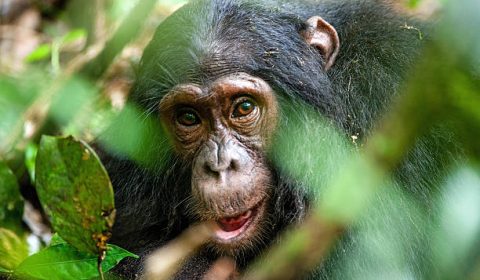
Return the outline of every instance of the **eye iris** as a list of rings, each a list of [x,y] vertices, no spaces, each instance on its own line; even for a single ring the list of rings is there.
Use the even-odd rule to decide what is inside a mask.
[[[254,108],[254,104],[249,101],[243,101],[238,108],[238,115],[243,116],[241,115],[246,115],[252,112]]]
[[[196,115],[194,113],[190,112],[186,112],[182,114],[181,114],[179,118],[179,122],[184,125],[189,126],[190,126],[194,125],[198,123],[198,119]]]

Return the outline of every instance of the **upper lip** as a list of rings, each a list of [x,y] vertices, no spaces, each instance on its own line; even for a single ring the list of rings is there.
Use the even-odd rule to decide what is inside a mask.
[[[249,211],[252,211],[256,209],[264,200],[264,197],[253,204],[249,207],[245,207],[241,209],[243,210],[238,210],[232,213],[227,213],[227,211],[224,212],[222,216],[218,215],[217,216],[216,220],[224,219],[233,218],[237,217]]]

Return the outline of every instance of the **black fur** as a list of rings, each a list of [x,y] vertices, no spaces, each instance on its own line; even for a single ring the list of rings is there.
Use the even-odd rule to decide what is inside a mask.
[[[278,95],[283,107],[301,100],[313,106],[348,138],[353,135],[359,136],[359,143],[368,135],[381,115],[390,107],[408,70],[415,62],[426,34],[425,26],[416,21],[399,15],[377,1],[290,1],[262,1],[200,0],[186,5],[162,23],[144,53],[137,80],[131,93],[131,102],[139,107],[147,115],[158,117],[158,104],[164,94],[177,84],[188,82],[204,83],[233,72],[245,72],[266,80]],[[144,257],[151,251],[177,235],[191,223],[187,211],[190,188],[190,166],[176,158],[172,151],[158,159],[168,168],[147,168],[127,158],[103,154],[103,158],[113,182],[118,215],[112,241]],[[238,259],[239,268],[244,267],[288,225],[302,220],[311,200],[305,188],[295,187],[302,184],[277,169],[273,160],[272,166],[276,171],[277,182],[270,208],[271,230],[255,251],[247,252]],[[428,204],[429,193],[445,160],[433,157],[443,149],[441,141],[449,139],[440,131],[435,137],[422,139],[396,174],[400,185],[407,185],[407,191]],[[323,70],[323,60],[317,50],[307,45],[300,35],[308,18],[318,14],[335,27],[340,37],[341,49],[334,65],[326,74]],[[202,251],[184,267],[178,278],[191,279],[200,277],[216,257],[213,252]],[[123,263],[118,272],[132,279],[141,268],[140,260]],[[347,236],[331,259],[343,259],[355,238]],[[322,266],[316,275],[327,279],[333,270],[327,266]],[[433,144],[431,139],[440,139]],[[416,27],[408,29],[406,25]]]

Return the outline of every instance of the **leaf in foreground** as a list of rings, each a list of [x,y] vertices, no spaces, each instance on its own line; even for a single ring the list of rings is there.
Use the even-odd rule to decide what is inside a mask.
[[[24,239],[23,240],[12,231],[4,228],[0,228],[0,272],[6,272],[12,270],[28,256],[28,247]]]
[[[28,278],[56,280],[57,279],[89,279],[98,276],[97,263],[97,256],[78,251],[76,248],[66,243],[61,243],[46,248],[39,252],[29,257],[19,265],[15,272],[16,276]],[[108,244],[106,256],[101,265],[104,272],[111,270],[114,267],[123,259],[127,257],[132,257],[137,258],[139,257],[117,246]]]
[[[56,232],[69,243],[81,251],[93,254],[101,254],[106,248],[106,242],[110,237],[115,215],[113,195],[113,191],[109,177],[94,151],[86,144],[71,137],[62,138],[43,136],[39,147],[36,164],[36,187],[42,205],[47,213]]]
[[[18,233],[22,232],[21,231],[21,221],[23,213],[23,200],[20,193],[19,188],[16,177],[8,167],[6,164],[0,161],[0,223],[1,227],[6,228],[13,230]]]

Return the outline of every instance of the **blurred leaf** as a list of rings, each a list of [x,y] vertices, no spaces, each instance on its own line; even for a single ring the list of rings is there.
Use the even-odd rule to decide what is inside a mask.
[[[27,243],[14,233],[14,232],[4,228],[0,228],[0,268],[8,270],[12,270],[25,259],[28,255],[28,248]]]
[[[71,79],[67,83],[66,82],[53,99],[50,113],[57,122],[61,125],[66,125],[73,121],[74,118],[83,111],[93,106],[92,104],[95,100],[96,90],[93,86],[82,79],[76,77]]]
[[[432,239],[434,240],[432,248],[435,255],[435,263],[441,268],[439,276],[445,279],[463,279],[469,268],[475,267],[475,260],[472,256],[480,256],[480,250],[477,245],[480,244],[480,170],[471,166],[462,166],[454,170],[447,180],[444,193],[437,201],[440,214],[440,224]]]
[[[408,3],[408,7],[413,8],[417,7],[418,5],[421,1],[422,0],[409,0]]]
[[[328,185],[322,195],[320,205],[316,211],[321,215],[331,220],[341,224],[348,224],[354,222],[359,215],[368,206],[379,187],[385,184],[385,177],[371,159],[356,155],[350,158],[349,162],[340,168],[334,171],[335,181]]]
[[[151,167],[155,167],[162,168],[166,158],[170,151],[170,147],[167,137],[159,123],[153,117],[147,116],[142,112],[133,106],[126,106],[112,122],[108,128],[100,135],[99,140],[107,149],[113,153],[122,155],[134,160],[141,164]]]
[[[85,30],[83,29],[76,29],[72,30],[63,36],[62,42],[65,43],[69,43],[73,42],[77,40],[86,38],[87,34]]]
[[[71,137],[59,138],[44,135],[41,140],[36,162],[36,188],[42,205],[49,216],[55,230],[61,237],[81,251],[93,254],[99,254],[106,249],[106,243],[110,236],[115,216],[113,190],[108,176],[94,151],[86,144]]]
[[[287,104],[282,106],[283,112],[279,130],[276,134],[272,146],[273,148],[270,154],[275,164],[290,176],[296,180],[305,184],[308,192],[313,193],[317,198],[319,193],[328,183],[337,169],[345,163],[348,159],[352,150],[351,146],[320,114],[305,104],[301,103],[299,104]]]
[[[89,279],[98,276],[97,261],[97,256],[79,251],[74,247],[66,243],[62,243],[52,246],[50,246],[24,260],[15,271],[15,274],[21,277],[24,276],[32,277],[36,279],[56,280],[57,279]],[[132,257],[137,258],[139,257],[117,246],[109,244],[106,252],[106,256],[102,264],[102,271],[107,272],[117,265],[121,260],[127,257]]]
[[[28,62],[35,62],[44,60],[49,59],[53,51],[55,51],[51,43],[46,44],[41,44],[24,59]],[[86,37],[86,31],[83,29],[75,29],[65,34],[62,38],[57,37],[58,47],[56,51],[60,50],[62,44],[67,44]]]
[[[423,279],[421,274],[425,269],[423,260],[424,255],[417,253],[430,251],[429,242],[432,225],[431,221],[416,200],[403,193],[399,185],[391,183],[376,191],[366,210],[355,222],[344,241],[338,243],[341,258],[341,265],[335,265],[333,279]],[[346,202],[343,207],[350,208]]]
[[[42,44],[39,46],[26,57],[25,60],[28,62],[35,62],[47,59],[50,57],[52,51],[52,47],[51,44]]]
[[[0,227],[9,229],[19,233],[21,232],[21,226],[23,211],[23,206],[24,204],[20,192],[16,177],[8,167],[6,164],[0,161]]]
[[[35,182],[35,163],[36,157],[38,150],[38,146],[37,144],[33,142],[29,142],[26,148],[25,153],[25,165],[28,171],[29,177],[30,175],[31,182]]]
[[[24,135],[22,134],[24,127],[24,118],[27,108],[32,104],[42,88],[51,81],[43,73],[38,71],[28,71],[23,73],[18,78],[14,78],[0,75],[0,153],[11,151],[13,147],[12,146]]]

